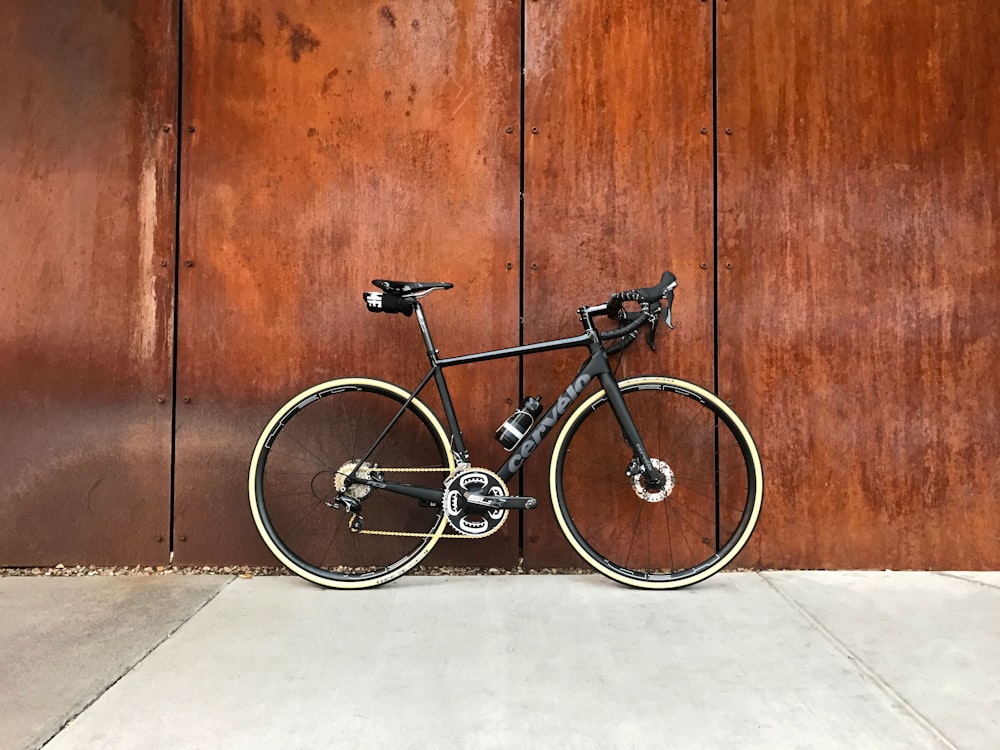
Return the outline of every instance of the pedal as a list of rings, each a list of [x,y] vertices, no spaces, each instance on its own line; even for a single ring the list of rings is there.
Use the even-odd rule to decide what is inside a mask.
[[[515,509],[526,510],[535,508],[537,505],[537,498],[518,496],[498,496],[488,495],[486,496],[473,493],[466,493],[465,498],[467,504],[494,509]]]

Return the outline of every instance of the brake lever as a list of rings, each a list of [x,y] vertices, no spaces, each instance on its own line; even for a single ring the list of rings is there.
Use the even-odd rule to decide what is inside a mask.
[[[652,351],[656,351],[655,340],[655,335],[657,326],[661,318],[668,328],[673,330],[674,326],[672,322],[672,306],[674,294],[673,289],[669,289],[664,293],[663,300],[667,303],[662,306],[659,305],[653,310],[646,309],[646,314],[649,320],[649,326],[646,333],[646,341]]]
[[[658,306],[652,310],[647,309],[645,312],[649,323],[649,325],[646,331],[646,341],[651,350],[656,352],[655,337],[656,328],[660,318],[660,309]]]
[[[664,322],[669,328],[673,330],[674,326],[672,323],[672,307],[674,296],[674,292],[672,288],[666,291],[663,298],[666,302],[665,307],[661,308],[661,314]]]

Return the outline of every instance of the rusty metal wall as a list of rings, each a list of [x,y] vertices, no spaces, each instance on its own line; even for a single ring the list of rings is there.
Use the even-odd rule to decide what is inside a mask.
[[[508,0],[406,0],[321,4],[305,1],[241,0],[224,4],[184,4],[183,120],[176,472],[176,558],[180,563],[271,561],[248,513],[245,476],[252,446],[271,413],[295,393],[319,381],[347,374],[375,375],[413,388],[428,367],[414,318],[369,315],[360,296],[374,277],[452,281],[455,289],[430,296],[424,305],[442,356],[513,345],[517,341],[519,278],[519,3]],[[473,455],[491,469],[500,463],[502,452],[482,425],[495,426],[506,417],[518,389],[516,361],[449,370],[453,396],[466,418]],[[516,521],[486,541],[442,543],[429,561],[516,565],[519,541]]]
[[[12,0],[4,5],[0,28],[0,221],[3,231],[0,271],[0,420],[0,565],[166,563],[169,549],[173,275],[177,14],[175,2]]]
[[[613,291],[651,285],[669,268],[679,277],[674,331],[661,331],[656,355],[641,343],[626,352],[619,376],[664,372],[711,384],[714,352],[712,5],[686,0],[588,0],[584,2],[527,2],[525,107],[524,338],[528,342],[580,333],[576,308],[605,301]],[[525,469],[525,492],[544,500],[538,511],[524,513],[524,561],[531,567],[580,564],[561,535],[549,509],[546,446]],[[572,351],[526,358],[524,366],[524,391],[543,394],[547,406],[571,380],[587,351]]]
[[[996,568],[1000,563],[1000,486],[998,429],[1000,284],[1000,172],[1000,99],[995,90],[1000,71],[1000,15],[992,1],[891,0],[875,3],[817,3],[806,0],[742,0],[719,4],[720,370],[722,391],[733,396],[761,444],[767,482],[764,515],[745,563],[771,567]]]
[[[444,356],[573,334],[577,307],[621,288],[652,283],[666,267],[679,275],[675,330],[660,337],[660,353],[631,349],[619,373],[668,372],[720,388],[759,439],[768,485],[760,528],[738,564],[771,567],[996,568],[1000,563],[997,456],[1000,178],[996,169],[1000,16],[989,1],[889,0],[843,8],[797,0],[578,0],[407,0],[321,5],[304,0],[185,3],[182,27],[177,0],[16,1],[0,22],[0,223],[6,231],[0,279],[0,413],[8,429],[0,450],[0,564],[166,562],[171,522],[171,405],[176,402],[175,547],[180,564],[270,562],[250,520],[244,489],[250,450],[268,415],[298,389],[348,371],[416,384],[426,362],[413,320],[365,313],[359,294],[377,275],[452,280],[457,288],[430,296],[426,306]],[[489,468],[502,461],[491,430],[511,412],[519,390],[551,399],[574,372],[573,353],[449,371],[474,455]],[[544,504],[487,541],[445,543],[430,562],[514,565],[521,538],[527,566],[576,565]],[[172,394],[175,188],[180,163],[177,395]],[[548,500],[542,452],[526,471],[523,491]],[[520,53],[524,9],[524,144],[521,139]],[[176,131],[178,63],[182,62],[182,128]],[[524,227],[518,224],[523,155]]]

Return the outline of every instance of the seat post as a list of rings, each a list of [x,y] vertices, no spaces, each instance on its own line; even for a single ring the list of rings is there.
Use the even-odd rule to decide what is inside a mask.
[[[413,299],[415,315],[423,337],[427,351],[428,357],[432,365],[437,364],[437,351],[434,346],[426,318],[423,312],[422,306],[419,300]]]

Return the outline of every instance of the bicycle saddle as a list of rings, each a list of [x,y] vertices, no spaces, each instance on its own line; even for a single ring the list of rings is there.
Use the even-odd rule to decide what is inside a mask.
[[[449,289],[453,287],[453,284],[446,282],[393,281],[392,280],[375,279],[372,282],[376,287],[386,292],[399,296],[411,296],[423,293],[428,293],[436,289]]]

